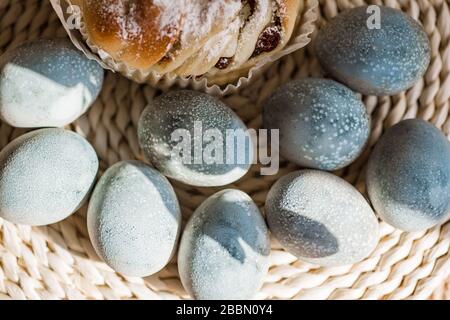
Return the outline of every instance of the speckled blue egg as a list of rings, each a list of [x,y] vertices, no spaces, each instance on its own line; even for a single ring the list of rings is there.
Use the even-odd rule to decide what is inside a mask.
[[[437,225],[449,217],[450,207],[450,144],[444,135],[434,126],[422,120],[416,119],[403,121],[387,130],[377,144],[369,160],[367,175],[367,188],[370,199],[376,211],[382,219],[397,228],[408,231],[420,231]]]
[[[431,52],[429,40],[427,35],[420,24],[402,11],[382,6],[378,6],[380,14],[380,25],[376,26],[374,11],[368,10],[368,6],[362,6],[343,12],[333,19],[323,28],[318,33],[315,44],[316,54],[323,68],[336,79],[362,94],[383,96],[396,94],[413,86],[425,73],[430,62]]]
[[[303,261],[323,266],[335,266],[353,264],[367,257],[374,249],[379,239],[378,228],[378,221],[370,206],[362,195],[351,185],[344,180],[327,172],[312,170],[303,170],[290,173],[283,177],[275,183],[269,192],[265,206],[266,217],[270,231],[283,247]]]
[[[103,81],[103,70],[98,63],[87,58],[71,44],[69,40],[63,39],[46,40],[43,39],[26,43],[6,53],[0,57],[0,116],[2,120],[15,127],[35,128],[40,127],[62,127],[72,122],[82,115],[94,101],[100,92]]]
[[[33,131],[23,135],[9,143],[0,153],[0,217],[14,223],[30,225],[47,225],[61,221],[76,211],[84,202],[95,180],[99,164],[96,153],[90,144],[82,137],[74,132],[56,128],[51,128]]]
[[[268,129],[279,129],[279,139],[280,154],[286,159],[303,167],[325,170],[335,170],[345,167],[355,160],[361,153],[368,139],[370,131],[370,119],[362,102],[350,89],[332,80],[308,78],[292,81],[276,90],[274,94],[265,102],[263,112],[263,126]]]
[[[219,192],[210,197],[197,208],[190,219],[183,233],[178,254],[178,266],[181,280],[185,288],[194,299],[216,300],[251,299],[262,285],[265,276],[268,270],[268,257],[270,250],[268,231],[262,216],[258,208],[249,196],[241,191],[228,189]]]
[[[144,277],[154,274],[163,268],[169,261],[175,252],[181,223],[181,216],[179,204],[173,189],[167,179],[156,170],[143,163],[136,161],[124,161],[116,164],[109,168],[103,175],[95,188],[88,207],[87,222],[90,239],[98,255],[112,268],[123,275]]]
[[[223,103],[214,97],[194,91],[182,90],[169,92],[158,97],[143,111],[138,126],[139,143],[146,157],[160,172],[169,177],[187,184],[197,186],[223,186],[236,181],[246,174],[252,164],[253,156],[253,144],[245,125],[237,115]]]

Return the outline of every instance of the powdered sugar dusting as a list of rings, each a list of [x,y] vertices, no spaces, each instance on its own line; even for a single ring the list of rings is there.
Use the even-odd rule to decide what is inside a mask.
[[[153,4],[157,6],[161,9],[161,13],[159,22],[160,30],[162,30],[163,36],[167,36],[172,37],[175,33],[174,31],[179,29],[180,23],[184,14],[185,8],[187,7],[189,0],[154,0]]]
[[[156,36],[161,38],[165,36],[174,36],[181,27],[181,43],[188,43],[194,39],[198,39],[207,35],[215,28],[223,28],[238,14],[242,6],[241,0],[153,0],[152,5],[160,9],[158,19],[160,34]],[[119,25],[119,36],[125,40],[137,39],[147,31],[143,29],[143,25],[148,24],[138,20],[141,15],[139,2],[123,0],[119,1],[102,1],[101,6],[102,12],[107,15]],[[92,5],[90,2],[95,0],[88,0],[86,5]]]
[[[188,43],[193,40],[202,38],[212,31],[216,27],[222,27],[227,26],[230,21],[239,14],[242,7],[242,0],[196,0],[192,1],[184,0],[154,0],[153,4],[161,8],[161,14],[159,23],[161,30],[171,29],[179,25],[180,15],[182,20],[181,27],[181,43]]]
[[[162,62],[157,68],[160,73],[174,71],[192,56],[204,59],[209,63],[216,62],[223,57],[233,58],[233,68],[237,68],[244,63],[252,56],[275,49],[279,44],[282,31],[280,27],[282,17],[286,9],[285,3],[280,0],[94,0],[84,0],[85,5],[91,7],[93,30],[98,34],[105,34],[105,49],[114,55],[114,58],[127,62],[135,68],[145,69]],[[204,73],[204,68],[198,72]]]
[[[181,38],[181,42],[185,43],[192,40],[201,38],[207,35],[215,27],[222,27],[238,14],[242,5],[240,0],[196,0],[195,3],[190,3],[185,12],[185,20],[183,26]]]
[[[120,37],[125,40],[137,38],[141,35],[143,31],[140,25],[136,19],[137,8],[135,3],[129,3],[122,1],[111,3],[107,3],[103,2],[102,6],[105,13],[110,16],[113,17],[120,27],[119,29]]]

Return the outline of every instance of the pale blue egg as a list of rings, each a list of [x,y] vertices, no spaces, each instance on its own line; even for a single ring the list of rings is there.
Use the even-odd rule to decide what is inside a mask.
[[[0,57],[0,116],[2,120],[15,127],[35,128],[40,127],[62,127],[72,122],[84,114],[97,97],[102,87],[103,79],[103,70],[98,63],[85,57],[83,53],[76,49],[68,39],[42,39],[23,44]]]
[[[219,100],[209,95],[195,91],[181,90],[166,93],[156,98],[143,112],[139,121],[138,130],[139,143],[146,157],[160,172],[169,177],[187,184],[197,186],[221,186],[229,184],[241,178],[248,172],[253,160],[253,141],[244,123],[232,110]]]
[[[181,216],[179,204],[173,188],[165,177],[156,170],[141,162],[135,161],[124,161],[115,164],[104,173],[97,185],[90,200],[87,217],[88,229],[91,241],[98,255],[112,268],[123,275],[144,277],[154,274],[160,270],[169,262],[175,251],[181,224]]]
[[[304,167],[326,170],[337,170],[350,164],[360,155],[368,139],[370,131],[370,119],[362,102],[350,89],[332,80],[324,79],[307,78],[292,81],[276,90],[274,94],[265,101],[263,112],[263,124],[266,129],[279,130],[279,144],[281,156],[292,162]]]
[[[0,153],[0,217],[14,223],[30,225],[47,225],[61,221],[73,213],[84,203],[95,180],[99,164],[97,156],[91,145],[81,136],[71,131],[55,128],[50,128],[33,131],[23,135],[9,143]]]
[[[318,33],[315,44],[316,54],[322,66],[331,76],[355,90],[363,94],[380,96],[397,94],[411,87],[423,76],[427,69],[431,58],[431,51],[429,39],[422,26],[416,21],[402,11],[382,6],[377,6],[377,11],[369,10],[367,6],[362,6],[343,12],[333,19],[323,28]],[[373,24],[375,16],[379,10],[380,25]]]
[[[265,212],[270,231],[283,247],[303,261],[323,266],[335,266],[352,264],[360,261],[369,255],[374,249],[379,240],[378,227],[378,221],[370,206],[364,198],[354,187],[344,180],[330,173],[313,170],[303,170],[290,173],[276,182],[270,190],[265,205]]]
[[[240,191],[228,189],[219,192],[210,197],[198,207],[190,219],[183,233],[178,254],[178,266],[181,280],[185,288],[194,298],[207,300],[216,299],[251,299],[262,285],[265,276],[268,270],[268,257],[270,250],[268,231],[263,218],[257,206],[248,195]]]
[[[367,188],[370,199],[376,211],[382,219],[397,228],[408,231],[418,231],[427,229],[439,224],[449,217],[450,209],[450,145],[446,137],[433,125],[419,119],[404,120],[387,130],[377,144],[370,158],[367,173]]]

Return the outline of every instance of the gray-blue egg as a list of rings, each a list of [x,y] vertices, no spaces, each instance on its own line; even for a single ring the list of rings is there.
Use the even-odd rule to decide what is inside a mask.
[[[382,6],[362,6],[343,12],[333,19],[323,28],[318,33],[315,44],[316,55],[326,72],[339,81],[362,94],[383,96],[396,94],[410,88],[423,76],[427,69],[431,58],[431,50],[428,37],[420,24],[402,11]]]
[[[263,112],[263,124],[266,129],[279,129],[279,140],[280,154],[286,159],[303,167],[325,170],[335,170],[345,167],[355,160],[361,153],[368,139],[370,132],[370,119],[362,102],[350,89],[332,80],[324,79],[307,78],[292,81],[276,90],[274,94],[265,101]]]
[[[40,127],[62,127],[74,121],[84,113],[94,101],[100,92],[103,81],[103,70],[98,63],[87,58],[71,44],[69,40],[63,39],[43,39],[26,43],[6,53],[0,57],[0,116],[2,120],[15,127],[35,128]]]
[[[76,211],[85,201],[95,180],[99,164],[96,153],[90,144],[81,136],[71,131],[55,128],[50,128],[30,132],[19,137],[8,144],[0,153],[0,217],[14,223],[39,226],[55,223],[64,219]]]
[[[98,255],[111,267],[116,271],[124,275],[142,277],[151,275],[162,269],[169,261],[175,252],[181,224],[181,216],[179,204],[173,188],[165,177],[156,170],[141,162],[135,161],[124,161],[115,164],[103,174],[95,188],[89,204],[87,216],[88,231],[92,243]]]
[[[266,217],[270,231],[286,250],[304,261],[323,266],[335,266],[352,264],[358,262],[368,256],[374,249],[379,239],[378,228],[378,221],[370,206],[362,195],[351,185],[344,180],[327,172],[312,170],[304,170],[291,173],[283,177],[275,183],[269,192],[265,206]]]
[[[422,120],[416,119],[403,121],[387,130],[377,144],[369,160],[366,183],[369,196],[375,210],[383,220],[397,228],[408,231],[420,231],[437,225],[449,217],[450,207],[450,144],[444,135],[434,126]]]
[[[222,186],[236,181],[246,174],[253,162],[253,142],[244,123],[235,113],[219,100],[209,95],[193,91],[181,90],[164,94],[154,100],[144,111],[141,116],[138,127],[139,142],[147,159],[160,171],[166,176],[190,185],[199,186]]]
[[[207,300],[219,300],[251,299],[262,285],[268,270],[268,257],[270,250],[268,231],[263,218],[258,208],[249,196],[241,191],[229,189],[218,192],[210,197],[197,208],[188,222],[182,236],[178,256],[178,266],[181,280],[185,288],[193,298]]]

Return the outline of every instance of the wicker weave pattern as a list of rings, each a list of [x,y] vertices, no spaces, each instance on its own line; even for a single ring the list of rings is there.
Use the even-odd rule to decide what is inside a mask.
[[[188,298],[179,281],[175,260],[158,274],[148,278],[124,278],[99,261],[90,244],[86,230],[85,207],[81,211],[60,223],[45,227],[33,228],[15,225],[0,219],[0,298],[27,299],[59,299]],[[265,284],[257,298],[304,299],[383,299],[428,298],[434,292],[434,298],[449,298],[448,287],[441,285],[450,272],[450,223],[424,232],[404,233],[382,223],[380,244],[369,258],[355,265],[335,268],[319,268],[302,262],[282,250],[274,239],[271,257],[271,268]],[[365,97],[364,101],[373,118],[373,128],[368,148],[358,160],[348,168],[337,173],[364,192],[364,171],[370,150],[386,128],[406,118],[418,117],[432,122],[450,137],[450,13],[448,0],[388,0],[384,1],[342,0],[322,0],[320,7],[321,23],[337,14],[342,9],[362,5],[367,2],[400,8],[422,22],[431,40],[433,53],[431,65],[423,80],[407,92],[394,97]],[[122,159],[143,158],[137,144],[136,127],[140,113],[158,92],[150,87],[134,83],[108,71],[101,95],[89,112],[72,125],[72,129],[88,137],[98,153],[103,169]],[[292,78],[323,75],[309,47],[274,64],[265,74],[239,93],[225,97],[224,101],[236,110],[249,127],[257,128],[261,125],[260,104],[276,87]],[[44,36],[51,37],[66,35],[47,0],[0,0],[0,54],[26,40]],[[279,177],[295,169],[293,165],[283,162],[278,176],[260,176],[256,165],[244,179],[233,185],[249,194],[262,207],[268,189]],[[185,219],[207,196],[219,190],[188,187],[174,182]],[[24,132],[0,123],[0,148]]]

